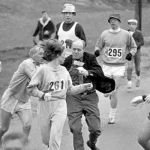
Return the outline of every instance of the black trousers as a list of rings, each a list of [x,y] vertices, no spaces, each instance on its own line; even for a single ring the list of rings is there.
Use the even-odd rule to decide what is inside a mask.
[[[81,94],[73,96],[67,96],[67,100],[66,98],[67,103],[67,107],[69,123],[70,129],[73,135],[73,138],[74,150],[84,150],[84,143],[82,134],[81,129],[82,131],[82,126],[81,121],[82,115],[84,115],[87,123],[90,134],[89,135],[89,141],[90,139],[91,143],[96,144],[97,139],[100,134],[101,134],[100,119],[100,114],[98,106],[98,100],[99,102],[98,95],[95,93],[97,92],[95,92],[88,95],[81,95]]]

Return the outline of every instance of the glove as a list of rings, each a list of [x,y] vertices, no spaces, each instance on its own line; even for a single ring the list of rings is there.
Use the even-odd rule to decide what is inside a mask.
[[[66,49],[67,47],[71,48],[72,47],[72,43],[73,41],[69,39],[66,39],[65,44],[66,42]]]
[[[101,51],[97,50],[94,52],[94,54],[96,57],[100,56],[100,52]]]
[[[126,55],[126,59],[129,61],[131,61],[132,57],[132,55],[133,54],[129,53]]]

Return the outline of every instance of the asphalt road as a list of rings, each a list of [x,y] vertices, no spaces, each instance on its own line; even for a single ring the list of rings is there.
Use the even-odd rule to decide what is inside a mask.
[[[99,103],[99,107],[101,114],[101,123],[102,133],[98,140],[97,145],[100,149],[101,150],[142,150],[142,147],[137,143],[137,139],[138,133],[147,114],[150,109],[150,105],[145,104],[141,107],[135,108],[130,105],[130,102],[133,97],[139,95],[144,94],[150,91],[150,87],[148,85],[150,79],[143,78],[141,86],[137,89],[133,84],[133,88],[131,90],[127,90],[126,86],[124,85],[121,86],[119,92],[119,99],[118,108],[116,116],[116,122],[114,125],[110,125],[107,123],[108,121],[109,103],[109,99],[104,97],[103,94],[98,92],[99,97],[100,101]],[[33,124],[30,136],[30,143],[28,149],[29,150],[47,150],[47,147],[42,144],[40,137],[39,127],[38,124],[37,117],[33,117]],[[70,132],[67,121],[66,122],[64,128],[61,147],[61,150],[73,150],[72,134]],[[16,118],[12,120],[11,125],[9,132],[16,130],[21,130],[21,124],[19,119],[15,117]],[[83,118],[83,135],[85,143],[88,140],[88,128]],[[85,146],[85,150],[91,150],[87,147],[86,143]]]

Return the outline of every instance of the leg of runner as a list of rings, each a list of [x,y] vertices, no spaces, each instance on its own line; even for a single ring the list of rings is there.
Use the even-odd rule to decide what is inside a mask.
[[[140,66],[141,58],[141,54],[140,50],[138,50],[135,55],[134,58],[135,66],[136,76],[137,74],[136,79],[136,87],[139,87],[140,85]]]
[[[6,132],[8,131],[10,125],[11,117],[12,119],[12,114],[8,112],[4,111],[6,110],[1,109],[1,121],[0,134],[0,146],[1,144],[1,139],[2,137],[5,133]]]
[[[132,78],[133,64],[133,60],[134,62],[133,58],[131,61],[128,61],[127,72],[127,81],[128,79],[127,87],[129,90],[132,86]]]
[[[111,106],[109,114],[109,122],[107,123],[111,124],[114,124],[115,122],[115,117],[116,111],[118,100],[118,95],[117,97],[118,92],[118,88],[119,88],[122,77],[121,76],[117,76],[115,77],[114,78],[114,79],[116,83],[116,87],[115,91],[113,91],[110,98],[111,98],[110,105]]]
[[[25,109],[23,110],[22,110],[17,113],[22,123],[23,131],[26,137],[28,137],[31,129],[32,117],[32,110],[30,109]]]

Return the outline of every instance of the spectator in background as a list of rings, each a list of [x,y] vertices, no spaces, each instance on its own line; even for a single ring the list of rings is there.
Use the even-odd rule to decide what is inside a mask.
[[[135,41],[137,46],[137,51],[130,62],[128,62],[127,75],[128,82],[127,87],[130,88],[132,87],[132,77],[133,65],[135,65],[136,81],[136,87],[139,87],[140,85],[140,70],[141,54],[141,46],[145,45],[144,44],[144,39],[142,34],[141,31],[137,30],[137,26],[138,24],[137,20],[133,19],[129,19],[131,20],[128,20],[129,30],[128,30],[130,34],[131,34]]]
[[[6,134],[2,139],[2,146],[3,150],[25,150],[25,146],[28,141],[26,137],[23,133],[13,132],[12,133]]]
[[[81,39],[84,43],[85,45],[86,43],[86,39],[84,31],[82,27],[79,23],[74,21],[73,19],[76,14],[75,6],[71,4],[65,4],[63,9],[62,12],[62,13],[64,17],[64,21],[60,23],[59,22],[56,26],[56,33],[55,38],[59,40],[63,45],[65,48],[66,52],[66,56],[70,55],[72,53],[71,46],[72,42],[77,41],[75,40]]]
[[[36,44],[39,42],[36,40],[36,36],[39,35],[39,41],[43,41],[43,39],[47,38],[51,38],[53,33],[55,32],[55,27],[53,22],[49,16],[48,15],[47,11],[42,11],[42,16],[38,21],[38,22],[37,26],[33,35],[33,40],[34,44]]]

